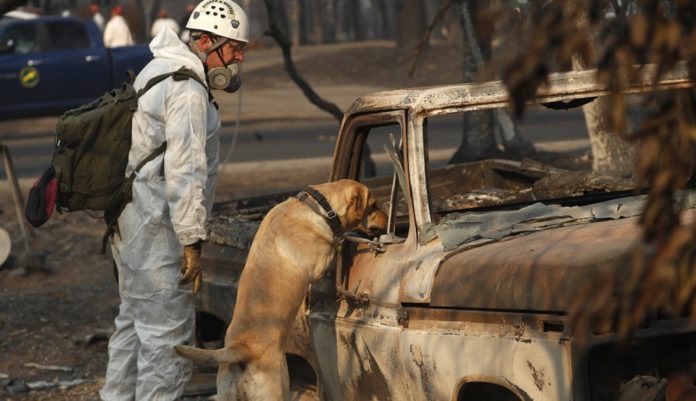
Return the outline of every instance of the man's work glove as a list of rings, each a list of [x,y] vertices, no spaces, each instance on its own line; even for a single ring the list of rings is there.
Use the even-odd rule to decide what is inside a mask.
[[[200,241],[193,244],[184,246],[184,253],[181,271],[182,276],[179,281],[179,284],[186,284],[193,281],[192,291],[195,296],[200,289],[202,278],[202,271],[200,262],[201,248],[201,243]]]

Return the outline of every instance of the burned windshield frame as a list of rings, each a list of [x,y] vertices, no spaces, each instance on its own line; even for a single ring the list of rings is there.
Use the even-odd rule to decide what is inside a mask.
[[[422,126],[422,145],[425,150],[424,182],[429,186],[422,195],[427,201],[429,222],[437,224],[442,215],[453,212],[478,211],[494,208],[519,208],[539,201],[559,203],[582,203],[584,199],[589,203],[624,195],[637,187],[615,184],[612,190],[590,187],[573,194],[562,194],[551,191],[548,196],[536,185],[537,181],[550,176],[552,170],[557,173],[563,170],[580,173],[591,167],[591,155],[582,166],[569,167],[541,158],[537,160],[511,157],[501,152],[501,156],[486,156],[480,160],[452,164],[452,157],[460,147],[466,125],[463,118],[467,113],[504,109],[505,105],[501,103],[461,107],[445,108],[421,113],[412,126]],[[540,148],[539,153],[557,153],[556,161],[566,152],[570,158],[577,156],[582,148],[588,156],[592,151],[586,119],[580,107],[595,100],[599,96],[592,96],[530,105],[522,119],[515,119],[516,127],[527,140],[537,143],[574,142],[567,148],[555,150]],[[640,121],[646,114],[644,93],[627,94],[627,121],[633,121],[631,132],[635,131]],[[561,131],[553,140],[544,138],[556,125]],[[463,183],[460,191],[458,181],[467,178],[479,182],[478,187]],[[490,126],[491,134],[498,137],[498,146],[502,146],[502,134]],[[578,189],[583,181],[578,175]]]

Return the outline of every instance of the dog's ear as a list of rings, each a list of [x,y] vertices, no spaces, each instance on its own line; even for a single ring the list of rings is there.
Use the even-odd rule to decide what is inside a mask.
[[[232,364],[237,363],[244,362],[246,358],[244,354],[239,352],[235,352],[231,349],[226,347],[216,350],[204,349],[181,345],[176,345],[175,349],[178,354],[187,358],[197,363],[213,366],[224,363]]]
[[[349,224],[354,225],[359,224],[364,217],[368,202],[369,192],[368,187],[362,184],[352,185],[350,191],[351,191],[349,209],[348,207],[349,215]]]

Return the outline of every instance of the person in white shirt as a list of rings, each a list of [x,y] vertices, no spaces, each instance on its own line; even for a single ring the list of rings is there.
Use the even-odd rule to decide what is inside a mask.
[[[105,20],[101,13],[100,12],[100,7],[98,3],[92,2],[94,3],[90,3],[90,11],[92,15],[92,19],[94,22],[103,33],[105,25]]]
[[[168,28],[178,35],[180,32],[180,28],[177,22],[173,19],[169,17],[167,11],[162,8],[159,12],[157,21],[156,19],[151,27],[151,31],[150,33],[153,38],[163,29]]]
[[[111,17],[104,29],[104,45],[107,47],[112,47],[129,46],[134,44],[134,40],[131,32],[125,19],[122,15],[123,13],[123,8],[121,5],[117,5],[112,8]]]

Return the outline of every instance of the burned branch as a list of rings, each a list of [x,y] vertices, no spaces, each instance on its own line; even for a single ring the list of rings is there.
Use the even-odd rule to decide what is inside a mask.
[[[307,99],[314,105],[330,114],[340,123],[343,117],[343,113],[338,106],[324,99],[316,93],[309,83],[303,78],[297,70],[292,57],[291,46],[286,34],[281,30],[278,20],[278,16],[274,5],[271,0],[264,0],[268,14],[269,24],[269,30],[264,33],[274,39],[281,49],[283,55],[284,67],[295,84],[300,88]]]

